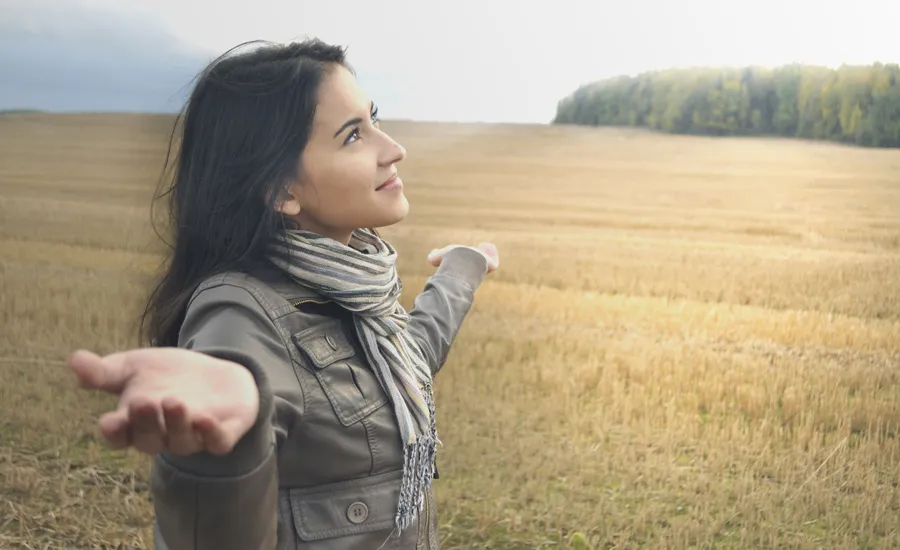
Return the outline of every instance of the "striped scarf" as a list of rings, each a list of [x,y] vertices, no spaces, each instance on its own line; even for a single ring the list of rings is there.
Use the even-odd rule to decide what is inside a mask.
[[[332,300],[352,313],[357,334],[370,364],[384,390],[392,403],[404,448],[403,476],[395,521],[397,529],[403,530],[410,525],[433,478],[437,439],[431,371],[419,345],[407,330],[409,317],[399,301],[402,285],[396,270],[397,253],[390,244],[369,231],[360,229],[353,233],[349,245],[303,230],[289,229],[278,236],[269,259],[297,282]]]

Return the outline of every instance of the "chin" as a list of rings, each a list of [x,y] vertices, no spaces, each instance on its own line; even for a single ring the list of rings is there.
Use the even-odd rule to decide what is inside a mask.
[[[398,223],[405,219],[409,211],[409,203],[405,196],[401,196],[399,200],[389,208],[385,209],[379,219],[379,223],[371,225],[378,228],[390,226]]]

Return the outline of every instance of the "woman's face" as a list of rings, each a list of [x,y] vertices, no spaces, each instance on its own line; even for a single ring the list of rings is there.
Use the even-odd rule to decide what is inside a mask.
[[[290,186],[287,200],[279,204],[280,211],[298,223],[301,228],[347,243],[356,228],[383,227],[398,223],[408,214],[409,206],[395,165],[405,158],[406,150],[379,129],[374,105],[365,96],[352,73],[338,64],[326,73],[318,91],[318,101],[309,142],[302,153],[298,180]]]

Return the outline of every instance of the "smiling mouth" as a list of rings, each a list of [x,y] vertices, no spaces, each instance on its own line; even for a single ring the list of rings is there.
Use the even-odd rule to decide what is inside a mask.
[[[394,175],[382,184],[376,188],[376,191],[380,191],[399,188],[402,187],[402,181],[396,173]]]

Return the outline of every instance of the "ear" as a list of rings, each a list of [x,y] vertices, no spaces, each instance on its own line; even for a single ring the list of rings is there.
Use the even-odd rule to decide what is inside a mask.
[[[275,205],[275,210],[286,216],[296,216],[300,213],[302,206],[299,198],[300,194],[299,182],[291,182],[289,185],[281,189],[277,198]]]

